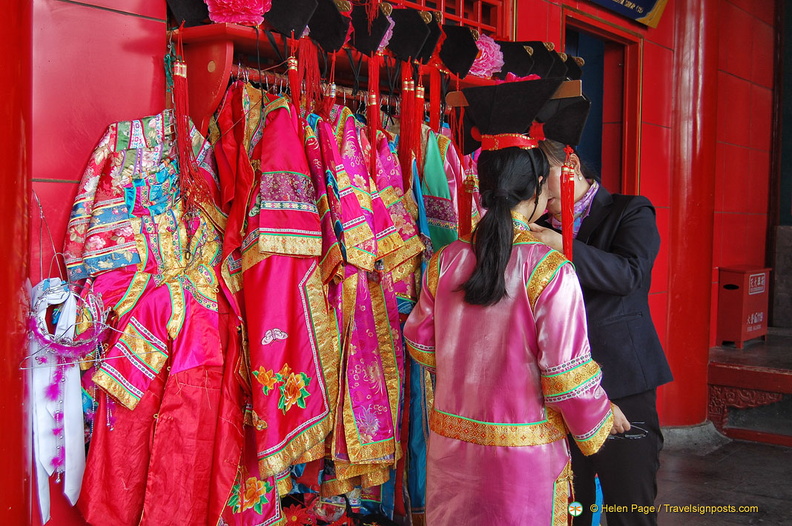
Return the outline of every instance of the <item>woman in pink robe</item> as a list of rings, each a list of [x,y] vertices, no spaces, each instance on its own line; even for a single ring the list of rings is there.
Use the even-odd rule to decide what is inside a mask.
[[[613,428],[619,430],[629,425],[600,387],[601,371],[590,355],[582,294],[572,265],[558,252],[539,242],[527,226],[543,212],[546,201],[540,187],[549,170],[545,155],[529,145],[482,152],[479,162],[482,202],[488,210],[471,239],[455,241],[432,256],[418,303],[405,326],[404,335],[412,357],[436,372],[435,402],[431,411],[427,464],[427,526],[500,524],[512,526],[569,524],[571,470],[567,433],[589,454],[598,451]]]

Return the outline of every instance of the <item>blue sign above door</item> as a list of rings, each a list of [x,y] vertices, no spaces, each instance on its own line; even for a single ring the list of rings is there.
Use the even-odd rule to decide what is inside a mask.
[[[590,0],[593,2],[609,9],[621,15],[653,28],[657,27],[668,0]]]

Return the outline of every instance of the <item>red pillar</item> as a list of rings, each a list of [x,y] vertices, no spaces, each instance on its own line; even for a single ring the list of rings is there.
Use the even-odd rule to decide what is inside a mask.
[[[2,420],[2,433],[0,437],[0,523],[7,526],[26,525],[30,523],[30,490],[29,453],[25,440],[25,406],[23,375],[19,368],[25,348],[25,335],[22,311],[24,300],[22,295],[24,280],[28,272],[29,245],[27,212],[30,180],[31,72],[31,2],[6,2],[0,21],[0,69],[7,74],[0,96],[0,114],[5,119],[0,129],[0,211],[3,218],[0,230],[0,245],[3,255],[0,259],[0,345],[0,413]]]
[[[717,0],[677,0],[674,11],[676,26],[674,70],[675,105],[672,132],[674,146],[671,197],[671,216],[669,234],[669,304],[667,330],[667,353],[675,378],[673,383],[660,390],[665,425],[692,425],[705,421],[707,413],[707,369],[709,340],[714,206],[717,99],[716,82],[718,51]]]

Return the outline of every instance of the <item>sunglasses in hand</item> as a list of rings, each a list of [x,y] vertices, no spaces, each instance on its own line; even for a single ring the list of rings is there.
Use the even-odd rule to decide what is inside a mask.
[[[620,440],[631,440],[642,439],[648,435],[648,430],[644,429],[645,428],[639,426],[638,424],[645,425],[645,422],[642,421],[638,422],[630,422],[631,429],[623,433],[613,434],[608,436],[607,439]]]

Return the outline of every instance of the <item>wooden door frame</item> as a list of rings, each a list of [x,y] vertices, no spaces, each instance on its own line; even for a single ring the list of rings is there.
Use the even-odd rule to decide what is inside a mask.
[[[641,131],[641,118],[644,38],[640,33],[634,32],[613,23],[569,7],[564,7],[562,11],[562,27],[561,36],[563,48],[567,28],[581,31],[624,46],[624,58],[622,134],[622,151],[621,156],[622,182],[620,192],[628,194],[638,194],[640,189]]]

